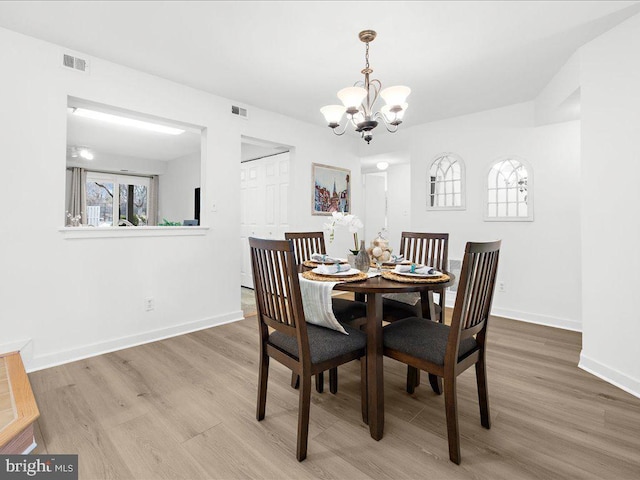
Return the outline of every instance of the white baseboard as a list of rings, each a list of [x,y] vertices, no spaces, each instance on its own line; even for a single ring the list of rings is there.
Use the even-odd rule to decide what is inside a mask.
[[[578,366],[582,369],[623,390],[640,399],[640,380],[632,378],[625,374],[617,370],[607,366],[585,355],[583,350],[580,355],[580,360]]]
[[[582,332],[582,326],[581,322],[555,317],[526,312],[522,312],[513,310],[497,308],[493,307],[491,311],[491,315],[517,320],[525,322],[563,329],[578,332]]]
[[[520,321],[547,326],[573,331],[582,332],[582,324],[578,321],[526,312],[500,308],[494,306],[491,311],[491,315],[497,316]],[[455,295],[451,294],[454,292],[447,292],[446,303],[446,307],[453,308],[455,303]]]
[[[30,361],[25,363],[25,368],[28,373],[95,356],[160,340],[238,321],[244,319],[242,311],[236,311],[230,313],[182,324],[110,340],[41,356],[36,356]]]

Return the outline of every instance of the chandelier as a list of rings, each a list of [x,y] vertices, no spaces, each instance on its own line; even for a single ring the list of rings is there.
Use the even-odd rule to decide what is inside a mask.
[[[372,132],[378,125],[381,120],[389,132],[395,133],[402,122],[405,112],[408,107],[406,100],[411,91],[409,87],[403,86],[394,86],[383,89],[380,81],[376,79],[370,80],[369,76],[373,72],[369,64],[369,43],[375,39],[377,34],[372,30],[364,30],[359,33],[359,39],[366,44],[365,61],[365,67],[361,72],[364,76],[364,81],[358,81],[353,86],[342,89],[336,94],[344,105],[327,105],[320,109],[330,127],[336,135],[343,135],[350,121],[355,130],[369,144],[372,139]],[[372,110],[379,95],[387,103],[378,111]],[[338,128],[346,111],[348,120],[340,132]]]

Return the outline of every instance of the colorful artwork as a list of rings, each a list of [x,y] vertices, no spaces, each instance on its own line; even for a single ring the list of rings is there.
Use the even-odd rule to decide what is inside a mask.
[[[350,190],[350,170],[326,165],[316,164],[312,164],[312,183],[313,187],[312,210],[312,215],[330,215],[334,212],[342,212],[351,213]]]

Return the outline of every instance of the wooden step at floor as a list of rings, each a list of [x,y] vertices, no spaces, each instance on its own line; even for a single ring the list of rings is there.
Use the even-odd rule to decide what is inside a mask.
[[[19,351],[0,355],[0,454],[26,454],[32,451],[36,446],[33,431],[33,424],[39,416],[39,412]]]

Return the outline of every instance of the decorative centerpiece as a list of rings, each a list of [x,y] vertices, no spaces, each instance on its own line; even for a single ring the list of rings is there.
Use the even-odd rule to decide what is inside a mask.
[[[364,240],[359,245],[358,238],[358,230],[364,226],[360,219],[356,216],[352,214],[346,214],[343,212],[332,212],[332,221],[324,226],[329,232],[329,241],[333,242],[335,235],[335,230],[336,226],[344,226],[348,228],[349,232],[353,234],[354,248],[349,250],[351,252],[348,256],[348,261],[351,266],[365,272],[368,271],[369,265],[369,259],[366,251],[364,247]],[[358,255],[362,253],[367,256],[366,267],[364,263],[365,261],[363,255]],[[360,257],[360,261],[358,261],[358,257]]]
[[[392,248],[389,246],[389,242],[386,238],[386,234],[384,230],[378,233],[378,237],[371,242],[371,246],[367,250],[367,252],[371,258],[372,261],[376,264],[379,270],[382,263],[387,262],[391,259]]]

